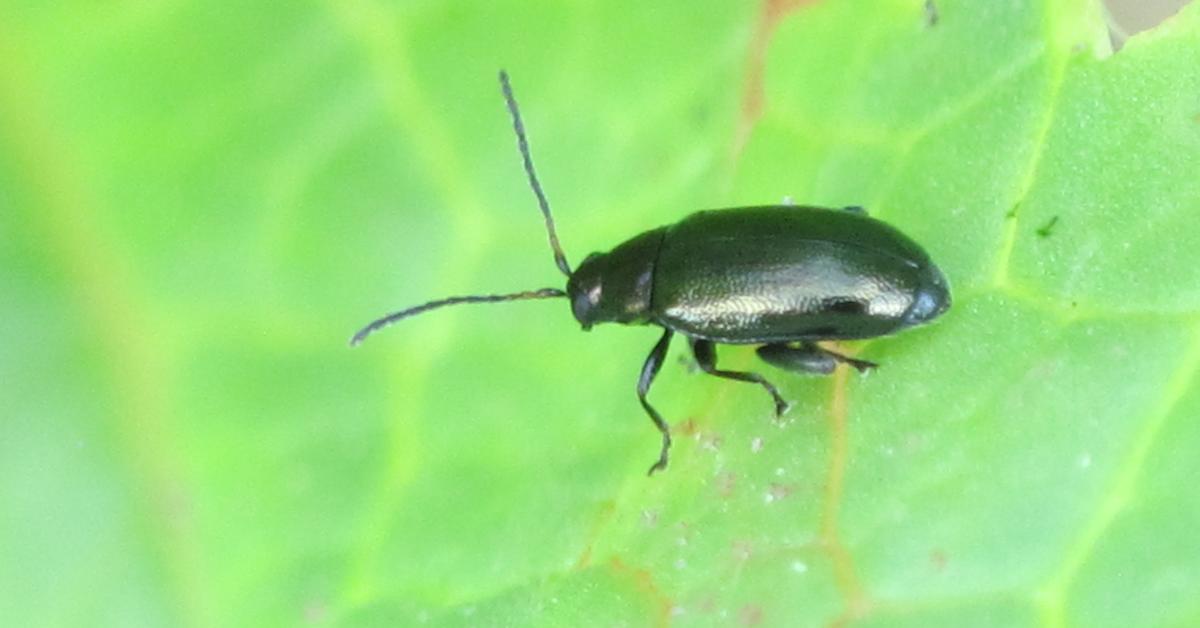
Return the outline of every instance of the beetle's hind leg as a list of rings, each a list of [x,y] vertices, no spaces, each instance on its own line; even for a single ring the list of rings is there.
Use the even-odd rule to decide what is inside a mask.
[[[716,354],[714,345],[711,341],[699,339],[692,339],[691,343],[694,355],[699,365],[706,373],[719,377],[745,382],[756,383],[764,387],[773,398],[775,404],[776,416],[782,416],[790,406],[781,396],[776,387],[759,374],[751,372],[741,372],[716,369]]]
[[[821,374],[830,374],[839,362],[847,364],[862,372],[878,366],[875,362],[857,359],[820,347],[814,343],[805,341],[796,346],[783,343],[768,344],[759,347],[756,352],[765,361],[780,368],[793,371]]]
[[[664,360],[673,334],[672,330],[666,329],[662,337],[654,347],[644,363],[637,385],[637,394],[639,401],[662,435],[662,442],[659,459],[649,468],[648,475],[653,475],[655,472],[666,468],[668,460],[668,453],[671,443],[669,426],[659,413],[648,403],[646,396],[652,382],[659,371]]]

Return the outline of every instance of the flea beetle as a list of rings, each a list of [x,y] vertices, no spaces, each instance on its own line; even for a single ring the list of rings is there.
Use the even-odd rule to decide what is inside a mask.
[[[878,365],[843,355],[815,344],[823,340],[862,339],[886,335],[933,320],[949,308],[951,299],[947,280],[922,247],[890,225],[868,216],[862,208],[830,209],[789,205],[755,206],[699,211],[674,224],[646,231],[604,253],[591,253],[573,272],[558,241],[548,201],[536,175],[520,113],[505,71],[499,77],[529,182],[540,207],[557,267],[567,278],[566,291],[554,287],[508,294],[460,296],[430,302],[380,317],[355,334],[350,343],[355,346],[376,330],[405,318],[447,305],[567,297],[573,314],[585,331],[600,322],[660,326],[664,331],[642,366],[636,389],[639,402],[661,434],[661,451],[649,474],[666,468],[671,441],[669,425],[647,399],[648,391],[663,362],[675,332],[687,337],[700,369],[717,377],[758,384],[772,397],[777,417],[789,407],[774,385],[758,373],[717,369],[715,344],[757,344],[757,354],[768,363],[790,371],[829,374],[841,362],[862,371]]]

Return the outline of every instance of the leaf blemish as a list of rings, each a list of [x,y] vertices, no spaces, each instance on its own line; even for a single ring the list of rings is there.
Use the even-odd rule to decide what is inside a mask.
[[[717,476],[717,490],[720,497],[725,498],[731,497],[736,487],[737,481],[737,476],[734,472],[728,471],[724,471]]]
[[[948,557],[945,551],[941,549],[934,549],[930,555],[930,561],[935,571],[940,572],[944,571],[948,562]]]
[[[751,543],[747,540],[735,540],[732,544],[732,550],[733,558],[739,562],[744,562],[750,558],[753,552]]]
[[[1060,216],[1056,215],[1051,217],[1049,221],[1042,226],[1038,228],[1035,232],[1039,237],[1046,238],[1050,236],[1059,219]]]
[[[791,495],[795,490],[795,485],[772,483],[768,491],[764,496],[764,502],[770,504],[783,499]]]
[[[739,610],[739,621],[741,625],[748,626],[756,626],[761,624],[763,620],[763,611],[761,607],[753,604],[747,604]]]
[[[925,25],[930,28],[935,26],[939,23],[940,15],[938,9],[934,0],[927,0],[924,4],[924,11]]]

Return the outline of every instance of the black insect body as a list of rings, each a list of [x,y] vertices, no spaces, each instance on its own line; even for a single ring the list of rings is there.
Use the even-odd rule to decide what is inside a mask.
[[[552,288],[510,294],[455,297],[413,307],[375,320],[356,334],[350,343],[357,344],[371,333],[398,320],[442,306],[464,303],[567,297],[584,331],[601,322],[659,325],[665,331],[643,364],[637,387],[637,397],[663,437],[659,459],[649,468],[651,474],[666,467],[671,440],[668,424],[647,400],[647,393],[664,360],[674,333],[687,336],[697,362],[704,371],[718,377],[759,384],[771,395],[778,416],[789,407],[775,387],[758,373],[718,370],[714,344],[752,344],[764,361],[791,371],[829,374],[841,361],[862,371],[877,365],[818,347],[817,341],[877,337],[930,321],[949,309],[951,300],[947,280],[921,247],[894,228],[853,207],[837,210],[787,205],[731,208],[698,212],[673,225],[647,231],[604,253],[591,253],[573,273],[558,242],[548,204],[535,173],[520,115],[505,72],[499,74],[529,180],[541,207],[557,265],[568,278],[566,291]]]

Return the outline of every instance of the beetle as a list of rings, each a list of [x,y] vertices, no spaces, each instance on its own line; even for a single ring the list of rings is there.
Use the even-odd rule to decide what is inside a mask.
[[[550,288],[506,294],[461,296],[433,301],[386,315],[368,324],[351,338],[352,347],[379,329],[414,315],[449,305],[567,297],[574,317],[586,331],[600,322],[660,326],[664,332],[646,358],[637,381],[637,399],[662,436],[659,457],[648,471],[649,476],[667,467],[671,439],[669,425],[646,398],[676,332],[687,338],[700,369],[713,376],[757,384],[772,397],[777,418],[790,407],[773,384],[758,373],[717,369],[716,344],[758,345],[756,352],[766,362],[789,371],[829,375],[840,362],[864,372],[878,364],[846,356],[815,344],[819,341],[861,339],[888,335],[935,319],[951,306],[948,280],[921,246],[888,224],[870,217],[861,207],[831,209],[784,204],[699,211],[674,224],[648,230],[603,253],[592,253],[573,271],[559,243],[549,205],[535,171],[522,119],[507,74],[501,69],[499,78],[528,180],[542,212],[555,263],[567,279],[566,290]]]

